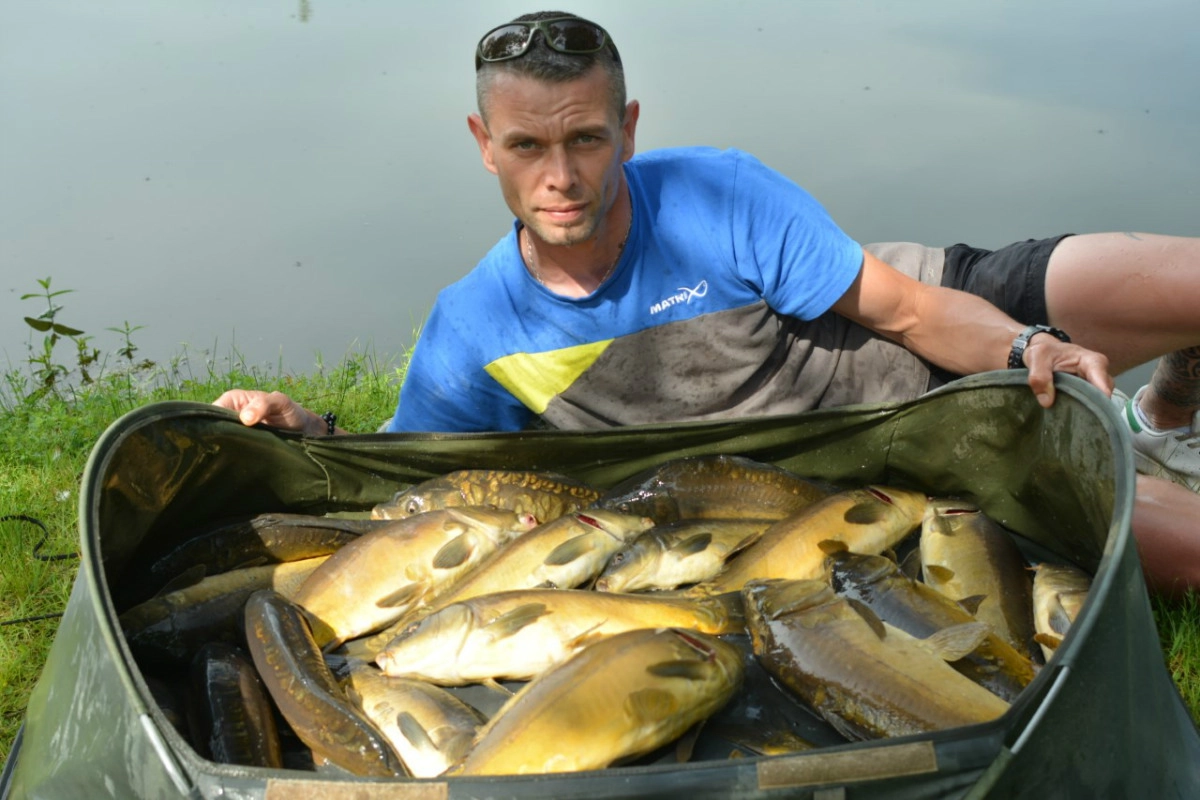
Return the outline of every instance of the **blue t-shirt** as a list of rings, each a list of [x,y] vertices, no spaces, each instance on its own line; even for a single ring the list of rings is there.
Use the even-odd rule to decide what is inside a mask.
[[[554,427],[591,427],[798,410],[820,404],[820,391],[800,392],[799,369],[823,358],[806,322],[818,319],[844,294],[861,270],[863,251],[804,189],[744,152],[682,147],[639,154],[624,165],[633,207],[631,230],[619,261],[610,278],[589,296],[574,299],[550,292],[529,274],[519,253],[518,223],[465,278],[442,290],[420,335],[389,431],[518,431],[540,421]]]

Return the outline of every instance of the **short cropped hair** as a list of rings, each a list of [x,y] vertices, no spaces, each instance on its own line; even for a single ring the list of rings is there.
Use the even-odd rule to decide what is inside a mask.
[[[542,33],[538,31],[526,52],[520,57],[497,62],[484,62],[476,72],[476,89],[478,110],[486,123],[487,103],[494,77],[501,71],[531,77],[540,81],[554,83],[573,81],[583,76],[598,64],[608,75],[610,101],[619,121],[624,122],[626,103],[626,92],[623,68],[607,46],[594,53],[578,54],[562,53],[547,46]],[[558,18],[579,18],[574,14],[557,11],[542,11],[520,15],[512,22],[530,22]]]

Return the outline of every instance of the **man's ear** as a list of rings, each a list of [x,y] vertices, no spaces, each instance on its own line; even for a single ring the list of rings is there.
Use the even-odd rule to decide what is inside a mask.
[[[489,172],[496,174],[497,170],[494,161],[492,140],[486,125],[479,113],[471,113],[467,119],[469,128],[479,147],[483,164]]]
[[[623,151],[622,155],[623,161],[628,161],[635,153],[635,137],[636,127],[640,111],[640,105],[637,100],[632,100],[627,103],[624,121],[622,125],[623,145]]]

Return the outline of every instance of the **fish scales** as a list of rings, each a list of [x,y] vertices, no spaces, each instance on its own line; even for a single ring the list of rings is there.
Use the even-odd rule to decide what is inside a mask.
[[[707,519],[784,518],[835,492],[836,488],[826,483],[805,478],[782,468],[739,456],[718,455],[688,457],[672,460],[631,477],[608,490],[597,502],[596,506],[652,517],[658,525],[682,519],[703,518]]]
[[[376,659],[385,674],[423,679],[442,685],[459,685],[490,680],[529,680],[567,659],[591,643],[631,629],[673,627],[713,634],[740,633],[745,630],[740,598],[736,593],[720,597],[698,599],[608,594],[582,590],[529,589],[484,595],[446,606],[398,636],[381,651]]]
[[[316,640],[323,646],[334,646],[345,640],[370,633],[393,623],[413,607],[420,606],[466,574],[501,545],[536,526],[531,514],[486,507],[459,507],[429,511],[405,518],[365,535],[339,550],[301,586],[294,600],[309,614]]]
[[[871,486],[866,488],[842,491],[772,525],[751,545],[731,559],[719,576],[700,586],[717,593],[740,590],[746,582],[758,578],[808,579],[821,577],[824,572],[825,547],[830,543],[841,543],[854,552],[877,554],[896,544],[920,525],[926,502],[926,496],[919,492],[883,486]]]
[[[453,472],[421,483],[397,493],[392,499],[373,508],[372,517],[378,519],[400,519],[434,509],[464,506],[493,506],[533,515],[543,524],[569,512],[588,506],[601,495],[597,489],[564,475],[546,472],[466,469]]]
[[[245,616],[247,640],[253,662],[276,706],[294,732],[313,752],[315,759],[328,761],[358,776],[401,777],[407,774],[404,765],[383,734],[345,695],[326,664],[299,607],[270,590],[262,590],[253,594],[246,604]]]
[[[929,585],[957,601],[981,597],[975,613],[976,618],[993,626],[996,632],[1027,658],[1035,658],[1033,618],[1032,582],[1025,560],[1011,535],[975,505],[956,500],[939,498],[931,501],[922,524],[920,551],[923,579]]]
[[[740,687],[744,676],[741,652],[735,647],[709,635],[666,628],[633,630],[594,643],[563,664],[531,681],[504,704],[477,736],[476,743],[463,762],[447,774],[466,775],[541,774],[606,768],[617,761],[643,755],[679,737],[691,726],[721,709]]]
[[[862,739],[915,734],[989,721],[1005,714],[1009,703],[949,667],[944,661],[924,650],[919,641],[884,622],[882,636],[844,599],[838,597],[824,580],[793,580],[751,581],[743,590],[754,652],[766,669],[797,696],[801,697],[847,737]]]
[[[976,621],[972,614],[942,593],[904,575],[897,564],[886,557],[856,554],[844,551],[830,554],[827,559],[832,586],[839,596],[864,603],[882,620],[919,639],[924,639],[940,631]],[[1035,674],[1033,663],[992,631],[978,647],[962,658],[948,662],[953,668],[1010,702],[1031,682]]]
[[[1091,587],[1092,577],[1086,572],[1072,565],[1043,562],[1034,567],[1033,600],[1035,637],[1046,659],[1049,660],[1082,609]]]

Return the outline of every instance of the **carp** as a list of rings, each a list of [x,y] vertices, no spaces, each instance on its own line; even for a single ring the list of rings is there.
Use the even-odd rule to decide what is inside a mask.
[[[851,740],[922,733],[994,720],[1008,711],[1009,703],[946,665],[947,657],[959,657],[978,644],[987,627],[979,622],[944,630],[921,642],[840,597],[822,579],[751,581],[743,589],[747,620],[755,655],[768,671]]]
[[[340,680],[350,700],[359,706],[389,740],[413,777],[422,778],[436,777],[461,760],[472,745],[476,733],[486,721],[484,715],[445,690],[423,681],[388,677],[366,662],[356,659],[348,659],[333,672]]]
[[[543,774],[605,768],[618,761],[643,755],[681,736],[687,729],[721,709],[739,689],[745,673],[740,649],[706,634],[666,628],[633,630],[606,638],[582,650],[568,661],[534,679],[509,699],[481,730],[471,751],[460,765],[448,771],[449,775]]]
[[[599,490],[564,475],[545,472],[464,469],[428,480],[396,493],[391,500],[377,505],[372,509],[372,519],[403,519],[419,513],[437,509],[466,506],[491,506],[534,515],[540,523],[548,522],[566,513],[588,506],[600,496]]]
[[[275,722],[274,711],[261,680],[249,658],[239,649],[229,644],[213,642],[205,645],[198,652],[192,666],[192,712],[189,716],[192,738],[201,754],[219,763],[278,768],[283,766],[282,747]]]
[[[256,591],[270,587],[289,599],[329,556],[320,556],[300,561],[246,568],[208,577],[186,588],[152,598],[123,612],[119,618],[121,628],[133,652],[152,663],[186,666],[204,643],[211,641],[238,642],[243,608],[248,597]]]
[[[715,634],[744,632],[744,622],[740,598],[735,592],[723,597],[692,599],[610,594],[579,590],[530,589],[483,595],[446,606],[399,635],[378,654],[376,660],[385,674],[423,679],[442,685],[457,685],[494,680],[528,680],[562,662],[590,643],[630,629],[674,627]]]
[[[927,497],[919,492],[879,486],[870,487],[843,491],[819,501],[806,509],[775,523],[765,530],[757,540],[731,560],[717,577],[700,586],[717,593],[740,590],[749,580],[758,578],[809,579],[823,576],[825,553],[822,543],[840,542],[853,552],[877,554],[895,545],[920,525]]]
[[[685,519],[655,527],[644,533],[612,555],[596,583],[595,590],[607,592],[633,592],[649,590],[670,590],[686,584],[700,583],[716,576],[730,556],[755,541],[774,520],[745,519],[729,520]]]
[[[977,621],[971,612],[941,593],[903,574],[895,562],[883,556],[861,555],[842,550],[831,553],[827,559],[831,585],[839,596],[865,605],[883,621],[919,639],[924,639],[940,630]],[[1035,675],[1033,663],[995,633],[990,630],[980,646],[962,658],[948,663],[956,670],[1010,702],[1030,683]]]
[[[1081,610],[1090,590],[1092,578],[1088,573],[1072,565],[1043,562],[1035,566],[1032,589],[1035,638],[1048,662]]]
[[[537,525],[533,515],[492,508],[463,507],[429,511],[398,521],[363,536],[336,552],[302,584],[294,599],[310,617],[315,638],[321,645],[332,649],[344,641],[383,628],[470,571],[497,548]]]
[[[991,625],[998,634],[1027,658],[1034,658],[1032,582],[1023,557],[1011,535],[972,503],[949,499],[932,499],[921,526],[920,557],[924,582],[956,601],[979,602],[975,612],[976,618]]]
[[[802,477],[782,468],[740,456],[717,455],[687,457],[671,460],[636,475],[612,487],[596,502],[596,506],[650,517],[659,525],[681,519],[702,518],[709,519],[784,518],[835,492],[836,488],[831,485]]]
[[[261,590],[251,595],[245,606],[246,636],[253,662],[276,706],[297,736],[312,750],[315,762],[330,762],[358,776],[399,777],[408,775],[404,765],[386,738],[358,707],[350,702],[327,666],[300,609],[273,590]]]

